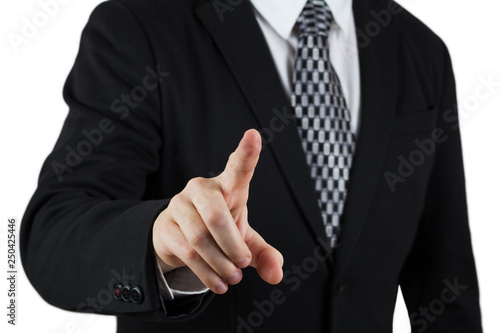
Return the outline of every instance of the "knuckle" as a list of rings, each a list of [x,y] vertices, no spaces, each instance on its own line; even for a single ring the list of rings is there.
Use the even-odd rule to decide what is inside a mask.
[[[197,212],[195,211],[190,210],[189,212],[185,212],[183,224],[188,227],[192,229],[195,229],[195,231],[201,227],[203,227],[203,224]]]
[[[153,227],[153,234],[157,234],[161,235],[166,232],[167,232],[169,225],[170,220],[166,215],[168,214],[164,211],[159,214],[159,215],[155,221]]]
[[[153,227],[153,234],[152,232],[153,239],[153,243],[155,247],[156,251],[160,252],[165,253],[169,250],[167,242],[169,232],[170,232],[170,221],[166,221],[162,223],[155,223]]]
[[[235,161],[238,157],[238,156],[236,152],[237,151],[234,151],[229,155],[228,160],[228,166],[233,167],[235,162],[237,161]]]
[[[191,179],[190,179],[187,184],[187,187],[195,189],[202,188],[205,183],[206,179],[201,177],[196,177]]]
[[[183,197],[181,193],[177,194],[170,199],[169,207],[176,207],[180,206],[180,205],[184,198]]]
[[[165,262],[168,264],[172,263],[176,263],[180,261],[180,259],[174,254],[170,252],[166,252],[168,253],[164,253],[162,257],[166,258],[165,259]]]
[[[154,234],[153,236],[154,242],[153,240],[154,245],[154,249],[156,253],[160,256],[167,256],[171,254],[167,245],[161,238],[157,238]]]
[[[212,181],[211,181],[204,194],[206,198],[210,201],[216,200],[220,197],[221,191],[216,182]]]
[[[179,249],[183,250],[186,246],[186,244],[182,236],[178,235],[177,236],[173,236],[173,239],[171,240],[171,244],[168,244],[172,251],[170,252],[178,252]]]
[[[162,242],[155,246],[155,250],[158,256],[166,263],[170,265],[175,264],[177,264],[181,261],[177,255],[172,250],[167,242]]]
[[[205,223],[209,226],[213,227],[214,228],[219,228],[224,226],[225,225],[224,216],[224,212],[219,209],[212,209],[206,213],[206,218]]]
[[[200,210],[204,210],[208,209],[209,205],[209,201],[207,197],[201,192],[198,192],[192,196],[192,201],[196,208]]]
[[[208,232],[209,231],[198,231],[191,235],[190,240],[190,242],[194,248],[202,248],[206,246],[210,241],[210,236]]]
[[[220,190],[217,189],[213,181],[207,180],[204,185],[198,189],[193,197],[193,202],[197,207],[200,206],[205,209],[209,208],[213,201],[217,199],[220,194]]]
[[[185,249],[184,247],[183,253],[184,257],[187,262],[191,262],[195,261],[198,257],[199,256],[198,252],[194,249],[190,247],[186,247]]]

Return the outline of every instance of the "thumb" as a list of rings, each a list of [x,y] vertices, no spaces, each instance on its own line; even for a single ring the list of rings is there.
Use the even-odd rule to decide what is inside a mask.
[[[222,188],[226,192],[232,192],[239,189],[246,189],[249,185],[259,158],[259,156],[261,149],[261,137],[257,130],[251,129],[246,131],[237,148],[230,156],[223,173],[218,176],[219,182]]]
[[[277,284],[283,279],[283,272],[282,268],[284,263],[284,259],[281,253],[276,249],[268,244],[255,230],[248,226],[247,236],[245,241],[252,254],[252,259],[250,266],[256,268],[259,275],[265,282],[272,284]]]

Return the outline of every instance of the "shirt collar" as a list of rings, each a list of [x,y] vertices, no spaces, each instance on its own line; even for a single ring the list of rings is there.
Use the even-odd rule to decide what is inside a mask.
[[[305,5],[307,0],[251,0],[254,7],[271,26],[282,38],[287,39],[289,38],[297,20]],[[334,20],[341,30],[345,32],[349,29],[349,18],[351,14],[352,0],[325,0],[333,14]]]

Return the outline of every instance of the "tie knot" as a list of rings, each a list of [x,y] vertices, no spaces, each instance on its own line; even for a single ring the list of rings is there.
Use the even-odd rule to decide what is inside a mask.
[[[300,31],[300,37],[307,36],[322,36],[327,38],[330,27],[333,21],[333,16],[328,6],[324,0],[308,0],[304,8],[297,21]]]

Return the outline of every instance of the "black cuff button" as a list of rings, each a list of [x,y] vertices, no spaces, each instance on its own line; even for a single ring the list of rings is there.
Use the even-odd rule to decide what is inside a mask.
[[[127,302],[130,301],[130,295],[131,289],[130,285],[126,285],[122,287],[121,292],[121,296],[122,300],[127,301]]]
[[[137,286],[136,286],[130,290],[130,298],[132,302],[137,304],[142,302],[143,300],[143,293],[141,289]]]
[[[121,296],[122,292],[122,289],[123,285],[119,283],[118,283],[113,286],[113,294],[114,298],[118,300],[122,300]]]

